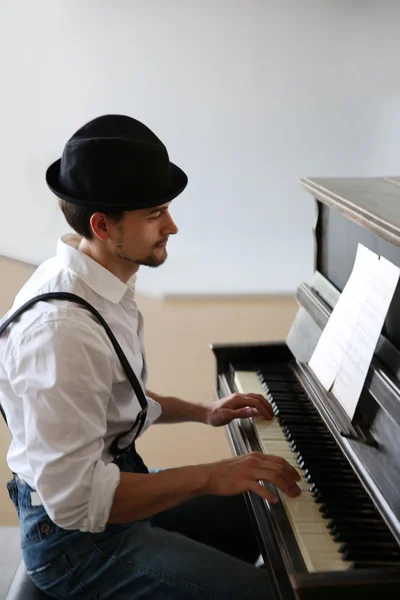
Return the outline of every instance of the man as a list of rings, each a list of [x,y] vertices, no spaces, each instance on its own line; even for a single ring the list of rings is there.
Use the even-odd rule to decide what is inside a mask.
[[[37,586],[55,598],[180,599],[199,598],[237,600],[273,597],[267,571],[253,567],[258,551],[241,493],[249,490],[271,501],[278,501],[258,481],[270,481],[292,497],[299,493],[297,472],[280,458],[255,454],[213,463],[148,472],[133,443],[140,427],[131,428],[141,414],[146,416],[141,433],[154,422],[196,421],[216,427],[258,411],[268,419],[273,416],[263,396],[235,394],[211,405],[198,405],[146,391],[145,410],[141,412],[147,376],[143,337],[143,321],[134,299],[134,279],[140,265],[157,267],[166,261],[168,237],[178,231],[169,211],[171,201],[186,188],[187,176],[170,161],[165,146],[144,124],[126,116],[108,115],[92,120],[74,134],[65,147],[62,158],[49,167],[46,178],[70,226],[78,233],[60,238],[56,257],[42,263],[17,296],[9,315],[28,300],[42,293],[61,291],[76,294],[94,306],[109,325],[142,387],[136,395],[103,327],[90,311],[71,301],[39,301],[10,324],[0,339],[0,396],[13,437],[7,461],[15,476],[7,486],[20,518],[23,556],[29,575]]]

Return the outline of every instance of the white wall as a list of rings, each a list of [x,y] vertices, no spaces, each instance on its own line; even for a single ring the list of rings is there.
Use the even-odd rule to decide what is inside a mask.
[[[170,260],[158,270],[142,269],[138,289],[151,293],[290,292],[311,273],[313,204],[297,183],[300,176],[400,174],[400,1],[352,0],[148,0],[2,0],[0,8],[0,55],[1,77],[0,132],[0,196],[2,220],[0,254],[35,263],[53,254],[57,236],[66,229],[54,198],[45,186],[44,173],[48,164],[60,156],[65,141],[86,121],[105,112],[127,113],[149,124],[167,145],[171,158],[189,174],[189,185],[185,193],[173,202],[172,211],[182,231],[170,244]]]

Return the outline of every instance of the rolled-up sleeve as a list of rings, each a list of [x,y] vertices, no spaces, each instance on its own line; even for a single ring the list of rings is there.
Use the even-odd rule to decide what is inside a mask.
[[[63,529],[101,532],[107,523],[115,491],[120,481],[120,471],[114,463],[105,464],[102,459],[104,439],[107,429],[107,409],[112,388],[113,358],[112,349],[105,338],[105,334],[95,322],[61,318],[55,318],[39,325],[24,334],[8,355],[6,367],[12,389],[23,405],[25,442],[29,465],[33,473],[35,488],[50,518]]]

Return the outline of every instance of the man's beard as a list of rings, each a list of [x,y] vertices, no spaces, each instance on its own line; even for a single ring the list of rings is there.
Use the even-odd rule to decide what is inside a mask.
[[[164,253],[161,255],[151,254],[146,257],[142,259],[133,259],[124,253],[121,249],[116,251],[115,254],[119,259],[131,264],[146,266],[155,268],[162,265],[166,261],[167,257],[167,252],[164,247]]]
[[[164,254],[160,256],[157,256],[154,254],[149,255],[148,257],[142,260],[137,260],[136,262],[140,265],[150,267],[157,267],[163,265],[167,258],[167,251],[165,250]]]

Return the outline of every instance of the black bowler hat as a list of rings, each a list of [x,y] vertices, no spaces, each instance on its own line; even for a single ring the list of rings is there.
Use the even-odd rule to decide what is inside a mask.
[[[187,176],[180,168],[170,162],[167,149],[157,136],[145,125],[133,118],[121,115],[105,115],[91,121],[78,130],[66,144],[62,157],[50,166],[46,173],[46,180],[49,187],[56,196],[68,202],[82,206],[93,207],[95,211],[131,210],[154,207],[170,201],[181,193],[187,185]]]

